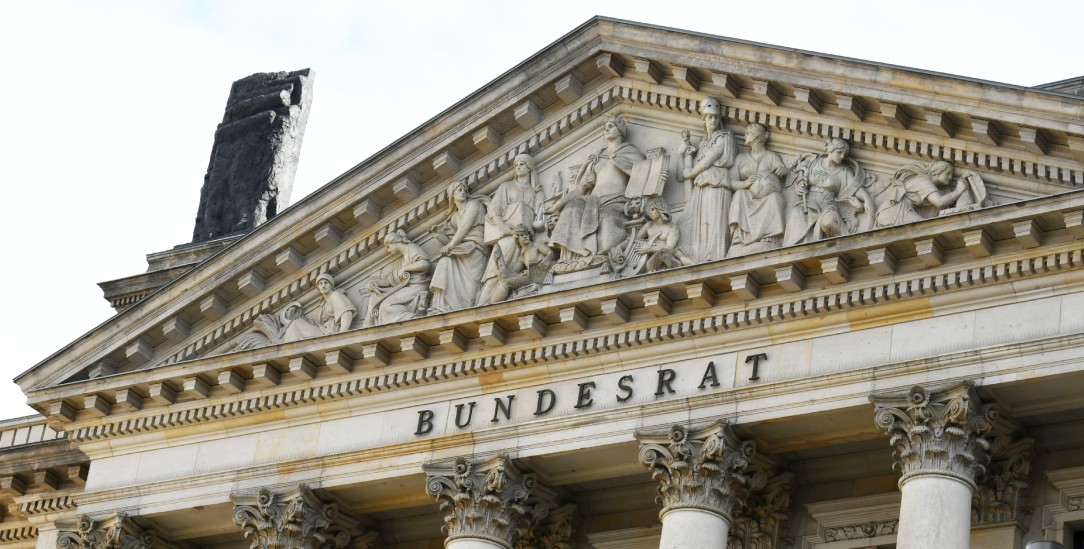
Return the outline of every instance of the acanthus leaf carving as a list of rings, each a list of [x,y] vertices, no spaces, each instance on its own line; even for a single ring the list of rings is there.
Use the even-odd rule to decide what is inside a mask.
[[[578,546],[576,540],[577,530],[582,519],[579,514],[576,505],[567,504],[549,513],[547,517],[526,530],[515,546],[515,549],[574,549]]]
[[[733,512],[733,522],[729,531],[728,549],[781,549],[792,544],[792,540],[785,535],[791,511],[792,495],[795,486],[794,475],[788,472],[772,476],[759,488],[750,492]]]
[[[972,524],[993,524],[1013,521],[1025,526],[1030,520],[1033,510],[1029,503],[1028,495],[1030,484],[1029,479],[1034,451],[1034,440],[1027,438],[1008,443],[1007,437],[999,437],[991,451],[991,461],[984,474],[979,478],[972,502]]]
[[[546,516],[549,509],[548,504],[535,497],[536,479],[532,473],[522,473],[506,456],[497,455],[487,460],[475,463],[465,457],[457,458],[452,464],[431,464],[424,467],[427,475],[426,492],[439,501],[448,541],[464,538],[482,539],[509,549],[513,548],[529,527]]]
[[[766,480],[763,474],[747,473],[746,469],[756,452],[755,442],[739,440],[728,422],[721,420],[700,428],[692,429],[676,424],[664,432],[638,431],[635,436],[640,442],[639,460],[651,471],[653,479],[659,483],[657,500],[662,504],[661,516],[673,509],[698,509],[718,514],[733,523],[733,510],[750,491],[763,486]]]
[[[905,394],[874,395],[870,397],[876,406],[875,423],[890,439],[890,443],[894,448],[895,467],[901,472],[900,485],[915,476],[932,473],[952,477],[974,488],[976,476],[984,471],[989,459],[990,443],[982,436],[990,431],[997,416],[996,408],[991,405],[983,405],[975,394],[972,384],[964,383],[950,387],[928,390],[920,386],[914,386]]]
[[[255,495],[245,494],[230,496],[235,505],[233,521],[244,529],[244,537],[250,540],[250,549],[341,549],[349,543],[355,525],[354,521],[340,512],[336,503],[328,503],[316,496],[307,486],[303,484],[288,492],[276,493],[263,487]]]
[[[157,538],[154,531],[141,528],[125,513],[117,513],[103,519],[96,520],[85,514],[79,516],[76,525],[58,525],[57,545],[58,549],[155,549]]]

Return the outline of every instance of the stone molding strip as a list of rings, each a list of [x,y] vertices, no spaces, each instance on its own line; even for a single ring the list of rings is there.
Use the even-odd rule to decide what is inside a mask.
[[[76,428],[68,434],[73,441],[97,440],[134,433],[257,413],[262,411],[432,383],[442,380],[553,361],[560,361],[653,343],[725,332],[898,301],[943,294],[974,287],[1013,282],[1054,272],[1076,271],[1084,268],[1084,251],[1077,245],[1072,249],[1052,251],[1026,259],[1016,258],[983,266],[896,279],[888,283],[876,283],[852,289],[762,304],[738,303],[733,310],[716,312],[707,316],[542,345],[534,348],[480,356],[469,359],[397,372],[380,373],[346,381],[179,411],[150,415]],[[621,315],[623,300],[611,299],[611,315]],[[60,419],[75,420],[73,409],[69,417]],[[309,360],[296,356],[291,362]],[[49,408],[60,408],[55,401]]]
[[[984,152],[972,143],[958,138],[959,147],[945,146],[819,122],[795,116],[785,116],[760,110],[730,105],[725,107],[727,119],[750,123],[762,123],[775,131],[825,139],[840,136],[855,145],[887,151],[924,160],[945,159],[977,169],[1007,172],[1016,176],[1048,181],[1068,186],[1084,186],[1084,171],[1032,160],[1034,155],[1011,156]],[[264,298],[257,304],[208,331],[202,336],[163,360],[157,361],[158,365],[172,364],[197,357],[250,326],[255,318],[296,297],[313,285],[317,277],[325,272],[338,272],[370,251],[379,249],[381,240],[388,233],[424,220],[447,205],[449,198],[448,189],[442,189],[393,219],[385,220],[362,240],[349,245],[300,277]],[[685,113],[697,113],[700,101],[652,90],[640,83],[622,80],[620,84],[605,90],[537,132],[460,179],[471,185],[492,179],[510,168],[512,159],[521,152],[537,152],[560,136],[580,126],[601,113],[616,101]],[[997,149],[1003,153],[1016,151]]]
[[[36,540],[38,536],[38,531],[36,527],[28,525],[24,525],[11,528],[4,528],[0,529],[0,544],[5,544]]]

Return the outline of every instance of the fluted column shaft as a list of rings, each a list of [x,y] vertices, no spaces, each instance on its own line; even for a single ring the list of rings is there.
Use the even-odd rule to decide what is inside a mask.
[[[659,516],[663,524],[660,549],[726,549],[734,506],[753,489],[765,481],[744,472],[755,452],[755,442],[738,440],[727,422],[719,421],[702,428],[692,430],[678,424],[663,432],[642,431],[635,433],[641,444],[639,456],[641,462],[651,470],[653,478],[659,482],[659,499],[664,506]]]
[[[905,393],[877,395],[871,397],[877,408],[876,423],[886,434],[895,448],[895,465],[901,473],[899,486],[902,493],[900,519],[897,535],[897,549],[968,549],[970,540],[971,504],[976,475],[982,471],[988,460],[989,442],[981,436],[990,430],[996,413],[992,406],[982,406],[970,383],[929,390],[916,386]]]

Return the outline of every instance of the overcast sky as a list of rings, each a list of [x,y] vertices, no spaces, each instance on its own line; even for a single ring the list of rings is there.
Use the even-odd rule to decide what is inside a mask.
[[[379,8],[364,2],[276,1],[107,2],[39,0],[5,4],[0,26],[0,55],[9,80],[0,90],[6,125],[0,139],[7,210],[1,222],[7,245],[2,273],[8,304],[0,326],[6,358],[0,365],[0,419],[32,414],[18,388],[9,380],[113,315],[96,283],[145,272],[147,254],[189,242],[215,128],[221,117],[231,82],[250,73],[311,68],[316,72],[314,97],[293,194],[294,203],[589,19],[595,14],[808,50],[1028,86],[1084,75],[1084,48],[1080,39],[1084,1],[945,2],[755,1],[671,2],[626,0],[594,2],[388,2]]]

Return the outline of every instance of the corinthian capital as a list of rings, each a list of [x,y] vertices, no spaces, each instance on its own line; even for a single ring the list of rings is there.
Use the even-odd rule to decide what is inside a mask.
[[[264,487],[255,494],[235,494],[230,496],[235,505],[233,521],[244,529],[244,537],[250,540],[250,549],[340,549],[349,543],[354,521],[340,513],[336,503],[328,503],[319,499],[306,485],[300,484],[295,489],[282,493],[275,493]]]
[[[520,472],[507,457],[499,455],[484,461],[473,463],[466,458],[458,458],[451,464],[435,464],[423,466],[427,475],[426,492],[438,500],[444,516],[447,541],[462,538],[482,539],[511,549],[531,524],[545,517],[549,506],[534,496],[536,482],[534,474]]]
[[[639,460],[651,470],[653,478],[660,483],[658,488],[659,498],[663,505],[660,515],[674,509],[691,508],[716,513],[732,523],[732,511],[750,490],[763,485],[765,480],[762,475],[745,474],[745,470],[755,453],[755,442],[738,440],[727,421],[718,421],[704,427],[693,430],[680,425],[673,425],[669,430],[660,432],[637,432],[636,436],[640,443]]]
[[[970,383],[930,390],[916,385],[905,393],[873,395],[871,399],[877,407],[875,423],[890,439],[890,444],[896,448],[894,453],[895,465],[901,473],[900,486],[912,477],[931,474],[952,477],[974,488],[976,476],[983,471],[988,460],[989,442],[982,436],[990,431],[997,414],[994,406],[981,404]]]
[[[154,531],[140,528],[125,513],[117,513],[103,519],[95,520],[87,515],[80,515],[75,525],[58,525],[57,548],[62,549],[153,549],[158,543]]]

